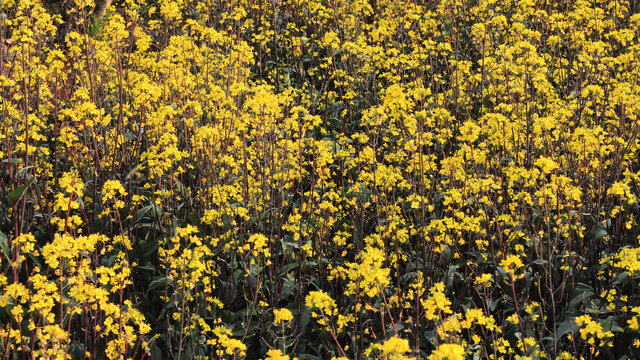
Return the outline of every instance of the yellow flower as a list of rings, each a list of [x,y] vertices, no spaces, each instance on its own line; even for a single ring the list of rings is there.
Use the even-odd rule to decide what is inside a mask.
[[[583,315],[576,318],[576,324],[580,326],[580,333],[582,340],[585,340],[591,347],[599,346],[601,347],[606,345],[608,346],[612,343],[610,339],[614,337],[613,332],[605,330],[600,322],[595,321],[588,315]]]
[[[402,360],[411,359],[403,354],[411,351],[408,340],[404,339],[395,336],[388,339],[381,344],[374,344],[365,351],[365,355],[367,355],[374,351],[380,354],[385,359]]]
[[[636,203],[636,196],[632,193],[631,189],[627,183],[623,182],[615,182],[607,191],[607,195],[613,195],[617,196],[621,200],[625,200],[631,203]]]
[[[336,276],[339,274],[344,274],[349,280],[346,295],[355,294],[360,294],[360,292],[369,297],[373,297],[380,293],[389,283],[389,277],[390,269],[383,267],[384,257],[384,251],[372,246],[367,246],[364,251],[360,252],[357,256],[359,262],[349,262],[342,266],[338,267],[332,271],[332,276]]]
[[[536,160],[534,164],[538,167],[539,167],[543,174],[548,174],[559,167],[559,165],[553,160],[549,158],[542,156]]]
[[[274,322],[281,325],[292,320],[293,318],[291,311],[285,308],[281,308],[283,309],[276,309],[272,312],[274,312]]]
[[[305,305],[310,308],[319,310],[325,314],[332,315],[337,314],[336,304],[334,300],[325,292],[321,291],[312,291],[305,297]]]
[[[504,270],[505,272],[511,276],[511,278],[517,279],[516,275],[516,271],[524,266],[524,265],[519,255],[508,254],[500,263],[500,265]]]
[[[429,354],[428,360],[465,360],[465,349],[462,345],[456,344],[441,344],[430,356]]]
[[[484,285],[488,284],[491,280],[493,275],[486,273],[479,276],[477,276],[474,282],[475,284],[480,285]]]
[[[507,321],[513,324],[518,324],[520,321],[519,315],[514,313],[506,318],[506,322]]]
[[[428,320],[438,319],[439,316],[452,313],[451,307],[451,302],[444,293],[445,286],[441,281],[430,288],[430,296],[425,300],[421,300],[422,304],[425,309],[425,315]]]
[[[630,275],[633,275],[639,271],[640,271],[640,248],[622,248],[615,257],[617,261],[614,264],[615,267],[622,269]]]
[[[382,354],[386,355],[393,354],[402,354],[411,351],[408,340],[395,337],[391,337],[382,344],[380,348],[382,352]]]
[[[287,355],[283,354],[281,350],[277,349],[271,349],[267,352],[266,356],[267,355],[264,359],[265,360],[288,360],[291,358]]]

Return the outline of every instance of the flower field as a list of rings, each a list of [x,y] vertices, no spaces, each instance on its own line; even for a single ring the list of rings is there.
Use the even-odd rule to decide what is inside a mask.
[[[496,360],[501,359],[640,359],[640,2],[633,0],[433,0],[427,1],[347,0],[0,0],[0,359],[342,359]]]

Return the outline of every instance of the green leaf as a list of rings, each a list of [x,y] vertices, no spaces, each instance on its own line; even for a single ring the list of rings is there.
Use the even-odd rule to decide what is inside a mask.
[[[0,232],[0,248],[9,262],[11,262],[11,258],[9,248],[8,239],[6,235],[4,233]]]
[[[561,323],[559,325],[556,330],[556,335],[558,341],[564,335],[569,333],[573,334],[579,327],[574,323],[574,319],[572,318],[573,319],[568,319]]]
[[[7,202],[9,207],[12,207],[21,199],[25,192],[28,187],[35,182],[36,178],[34,177],[26,183],[10,192],[7,197]]]
[[[147,296],[151,290],[168,286],[172,284],[172,282],[170,279],[163,277],[159,277],[155,279],[154,279],[149,285],[147,289]]]
[[[137,213],[136,218],[139,219],[143,218],[151,210],[155,207],[155,204],[150,204],[152,205],[148,205],[138,210]]]
[[[136,166],[126,175],[125,180],[126,181],[130,180],[132,177],[140,173],[140,170],[146,161],[145,161],[140,164]]]
[[[489,310],[493,312],[496,308],[499,303],[500,303],[500,299],[496,299],[494,300],[490,300],[489,303]]]
[[[623,272],[619,274],[614,283],[616,285],[620,285],[624,283],[629,280],[629,275],[625,272]]]
[[[575,294],[574,298],[570,301],[569,308],[570,311],[575,312],[583,302],[590,298],[594,293],[591,288],[585,284],[579,283],[575,290]]]
[[[458,265],[450,265],[450,266],[447,272],[445,280],[445,285],[448,287],[452,286],[453,282],[455,279],[456,275],[460,275],[457,271]]]
[[[618,333],[623,332],[624,332],[624,329],[615,321],[614,316],[610,316],[606,318],[599,321],[605,331],[610,331]]]
[[[32,165],[25,167],[19,170],[18,172],[19,176],[24,176],[26,172],[35,167]]]
[[[300,319],[301,329],[306,330],[311,320],[311,309],[304,306],[301,310]]]
[[[136,266],[136,269],[144,270],[149,271],[154,271],[156,270],[154,266],[149,262],[148,262],[144,265],[140,265]]]

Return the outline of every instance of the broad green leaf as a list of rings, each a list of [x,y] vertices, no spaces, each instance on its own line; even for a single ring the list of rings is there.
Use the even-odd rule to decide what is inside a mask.
[[[7,197],[7,202],[9,207],[12,207],[21,199],[25,192],[28,187],[35,182],[36,178],[34,177],[26,183],[10,192]]]
[[[8,239],[6,235],[4,233],[0,232],[0,248],[9,262],[11,262],[11,258],[9,248]]]

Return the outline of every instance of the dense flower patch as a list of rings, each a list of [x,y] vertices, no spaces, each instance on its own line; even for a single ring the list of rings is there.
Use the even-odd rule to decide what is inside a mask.
[[[90,0],[0,0],[0,358],[5,359],[121,359],[126,358],[215,359],[630,359],[640,357],[640,201],[640,13],[638,1],[455,0],[423,1],[357,0],[116,0],[112,4]]]

